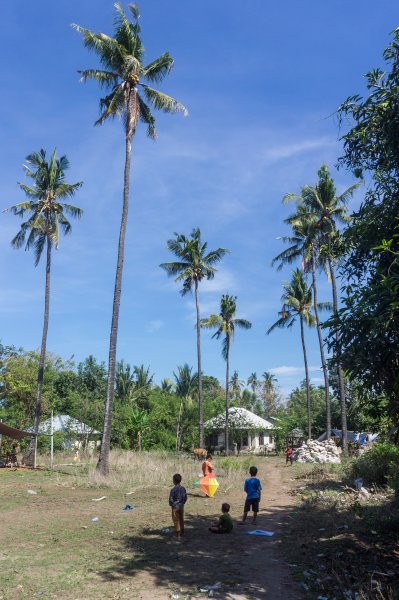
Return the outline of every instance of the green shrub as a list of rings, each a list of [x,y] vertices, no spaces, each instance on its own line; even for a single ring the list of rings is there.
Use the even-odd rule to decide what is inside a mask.
[[[374,444],[372,448],[352,463],[352,477],[361,477],[369,484],[382,485],[391,484],[397,491],[399,488],[399,478],[397,474],[399,463],[399,447],[389,442]]]

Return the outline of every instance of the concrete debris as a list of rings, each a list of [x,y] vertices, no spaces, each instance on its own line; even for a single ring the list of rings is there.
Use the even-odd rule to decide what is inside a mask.
[[[337,464],[341,463],[340,455],[342,451],[336,445],[332,439],[320,442],[313,440],[309,440],[294,452],[293,456],[293,460],[304,463]]]

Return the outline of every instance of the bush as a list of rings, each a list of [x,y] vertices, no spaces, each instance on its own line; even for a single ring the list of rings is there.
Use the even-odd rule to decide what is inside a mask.
[[[399,478],[397,474],[399,462],[399,447],[389,442],[377,443],[369,450],[357,460],[352,463],[352,475],[355,477],[362,477],[368,484],[383,485],[392,485],[397,492],[399,489]]]

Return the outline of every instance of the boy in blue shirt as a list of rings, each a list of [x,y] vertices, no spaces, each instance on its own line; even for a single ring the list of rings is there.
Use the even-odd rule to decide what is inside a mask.
[[[253,514],[253,524],[256,524],[257,515],[259,510],[259,504],[261,497],[261,492],[262,488],[261,484],[259,480],[256,476],[258,471],[256,467],[253,466],[249,468],[250,477],[245,480],[244,490],[247,494],[244,509],[243,518],[242,522],[246,521],[248,513],[252,506]]]

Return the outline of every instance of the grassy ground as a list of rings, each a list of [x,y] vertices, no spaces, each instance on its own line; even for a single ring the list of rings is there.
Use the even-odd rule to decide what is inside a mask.
[[[380,600],[391,600],[399,598],[399,504],[391,490],[371,488],[369,500],[362,500],[352,487],[353,483],[346,480],[346,467],[332,466],[294,465],[292,472],[292,493],[297,500],[297,508],[294,512],[289,530],[285,532],[284,551],[309,598],[325,597],[349,600],[371,599]]]
[[[46,470],[1,471],[0,521],[0,600],[26,600],[36,598],[61,598],[67,600],[144,598],[143,589],[153,590],[149,597],[168,597],[169,593],[178,592],[180,598],[188,598],[197,591],[197,583],[205,583],[207,579],[228,581],[230,586],[241,585],[233,560],[225,567],[205,565],[209,559],[209,534],[206,530],[212,518],[220,514],[220,502],[240,497],[239,503],[233,501],[233,517],[239,518],[242,508],[242,483],[249,463],[247,459],[224,461],[215,461],[220,487],[216,499],[205,499],[194,485],[201,472],[201,464],[190,458],[159,453],[139,453],[114,452],[112,456],[112,474],[106,481],[94,472],[94,463],[77,466],[60,466],[53,472]],[[188,532],[195,530],[199,556],[203,552],[204,560],[202,566],[197,562],[195,578],[190,567],[192,558],[186,551],[180,572],[176,568],[179,552],[173,544],[168,496],[171,485],[171,475],[179,471],[190,495],[186,517]],[[122,510],[126,503],[136,506],[131,512]],[[61,463],[68,463],[68,457],[63,457]],[[95,500],[105,495],[105,500]]]
[[[112,456],[112,475],[105,481],[94,472],[94,462],[77,466],[65,466],[72,458],[62,456],[58,470],[18,471],[0,470],[0,600],[60,599],[65,600],[156,600],[176,595],[182,600],[198,598],[198,586],[221,581],[222,589],[214,597],[242,600],[266,598],[296,600],[302,596],[314,600],[320,596],[340,600],[391,600],[399,598],[399,517],[397,501],[389,490],[374,490],[368,501],[359,500],[355,492],[345,488],[345,470],[307,465],[285,466],[282,458],[264,458],[216,459],[216,470],[220,487],[215,498],[207,500],[194,485],[201,472],[200,464],[187,457],[161,453],[139,453],[114,452]],[[273,539],[241,535],[242,528],[236,526],[231,536],[212,536],[207,529],[212,518],[219,515],[221,502],[231,502],[233,519],[240,519],[243,500],[242,484],[249,466],[255,459],[264,488],[258,527],[277,532]],[[172,540],[170,512],[167,501],[171,475],[180,471],[189,494],[186,515],[187,539],[180,545]],[[122,510],[126,503],[135,505],[131,512]]]

